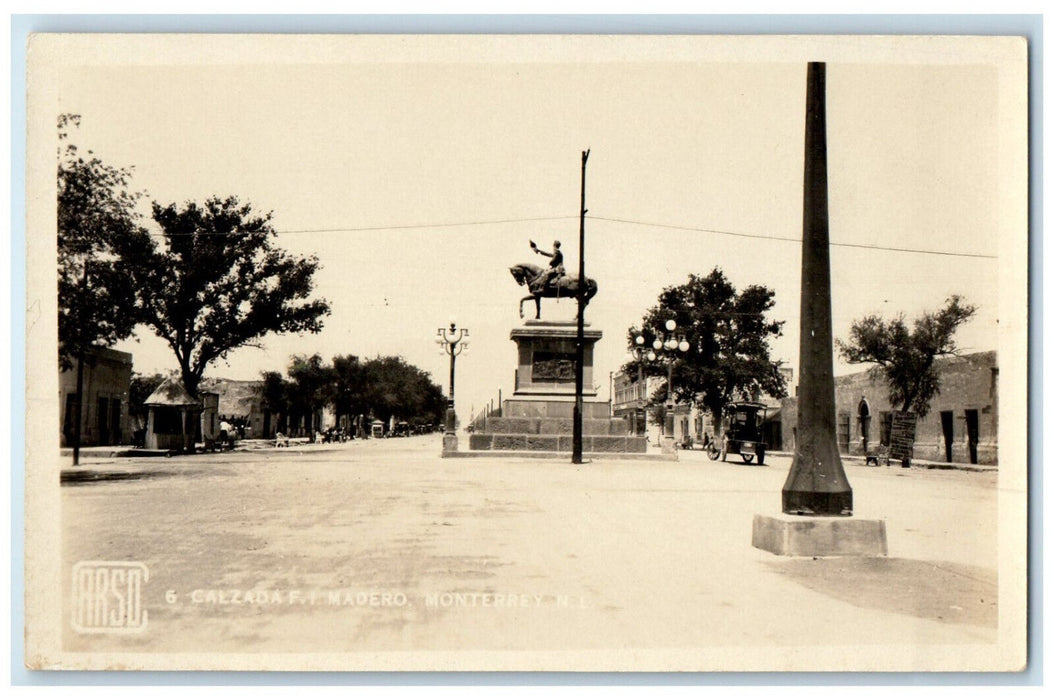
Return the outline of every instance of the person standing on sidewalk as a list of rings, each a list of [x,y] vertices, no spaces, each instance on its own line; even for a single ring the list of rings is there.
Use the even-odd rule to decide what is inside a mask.
[[[858,405],[858,415],[860,427],[863,451],[865,458],[868,454],[868,448],[870,421],[871,415],[869,404],[866,398],[866,395],[862,395],[861,399]]]

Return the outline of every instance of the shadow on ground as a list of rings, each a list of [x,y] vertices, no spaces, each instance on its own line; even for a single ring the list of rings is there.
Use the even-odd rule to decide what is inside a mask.
[[[81,485],[117,481],[135,481],[180,476],[194,476],[206,473],[211,476],[222,476],[231,475],[230,471],[217,470],[177,471],[152,470],[146,471],[103,470],[83,469],[85,470],[65,470],[61,472],[60,481],[61,485]]]
[[[965,624],[994,628],[998,628],[998,585],[996,571],[954,563],[879,557],[847,557],[843,558],[790,559],[768,563],[771,567],[807,588],[839,600],[861,607],[908,615],[953,624]]]

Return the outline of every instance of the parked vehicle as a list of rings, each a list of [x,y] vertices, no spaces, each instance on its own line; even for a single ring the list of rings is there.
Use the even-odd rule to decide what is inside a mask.
[[[762,428],[768,408],[763,404],[748,402],[738,402],[726,405],[724,412],[722,437],[709,443],[707,447],[707,454],[711,460],[726,461],[728,454],[738,454],[745,463],[751,463],[756,456],[758,465],[763,465],[767,447],[762,435]]]

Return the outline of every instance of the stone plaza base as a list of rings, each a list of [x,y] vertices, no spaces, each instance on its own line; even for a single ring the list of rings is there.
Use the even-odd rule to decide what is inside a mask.
[[[888,552],[885,521],[844,517],[797,516],[780,513],[776,515],[755,514],[753,522],[752,546],[778,555],[791,556],[886,556]]]
[[[563,399],[528,399],[515,398],[504,401],[501,416],[487,416],[476,431],[469,436],[469,450],[483,452],[519,452],[570,453],[572,449],[573,415],[574,402]],[[628,421],[624,418],[612,418],[610,411],[610,403],[588,401],[583,403],[582,446],[583,453],[610,454],[643,454],[648,450],[645,436],[630,435]]]
[[[567,458],[572,453],[576,396],[576,352],[577,324],[573,322],[527,321],[524,327],[513,329],[509,337],[517,344],[517,361],[513,397],[502,402],[499,410],[474,421],[467,452],[487,455],[518,456],[537,452],[541,457]],[[600,330],[583,331],[581,403],[581,448],[583,456],[646,455],[648,442],[644,436],[632,434],[627,418],[613,416],[611,401],[597,401],[593,382],[593,346],[603,336]],[[443,456],[456,456],[444,445]]]
[[[531,451],[513,450],[477,450],[463,451],[444,451],[441,456],[445,458],[471,458],[534,459],[569,461],[572,453],[565,451],[547,451],[535,450]],[[583,460],[587,462],[613,460],[656,461],[677,461],[677,455],[648,453],[608,452],[583,452]]]
[[[449,454],[456,454],[458,451],[458,439],[456,434],[446,433],[443,438],[443,446],[442,455],[446,456]]]

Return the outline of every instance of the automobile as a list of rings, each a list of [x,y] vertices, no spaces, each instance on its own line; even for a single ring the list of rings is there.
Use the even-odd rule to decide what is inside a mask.
[[[764,404],[749,402],[736,402],[725,405],[723,416],[723,434],[720,439],[711,441],[706,448],[709,459],[725,461],[729,454],[738,454],[744,462],[750,464],[756,457],[758,465],[763,465],[767,446],[762,436],[762,426],[765,420],[767,408]]]

